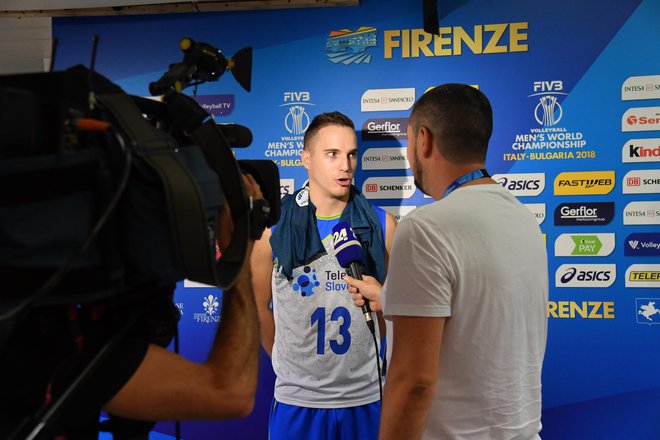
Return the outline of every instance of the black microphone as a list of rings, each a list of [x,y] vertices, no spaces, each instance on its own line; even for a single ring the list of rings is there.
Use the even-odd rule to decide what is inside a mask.
[[[347,222],[340,222],[333,227],[333,245],[336,257],[341,267],[347,270],[349,275],[355,279],[362,280],[362,275],[360,265],[362,258],[362,246],[355,236],[350,226]],[[361,308],[371,334],[375,334],[375,325],[371,315],[371,311],[368,300],[364,297],[364,304]]]
[[[244,148],[249,146],[252,142],[253,136],[249,128],[238,124],[230,123],[224,123],[220,124],[216,124],[217,126],[222,132],[226,138],[231,148]]]

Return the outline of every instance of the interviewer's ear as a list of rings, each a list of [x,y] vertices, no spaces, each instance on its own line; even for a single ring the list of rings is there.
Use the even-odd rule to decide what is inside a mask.
[[[427,127],[422,125],[418,131],[417,137],[417,141],[420,146],[419,153],[421,157],[426,158],[430,157],[434,148],[434,141],[433,134]]]

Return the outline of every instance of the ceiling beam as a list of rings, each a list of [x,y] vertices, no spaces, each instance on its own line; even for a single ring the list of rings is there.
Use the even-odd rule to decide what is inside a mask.
[[[349,6],[359,6],[359,0],[248,0],[226,1],[198,0],[200,1],[177,2],[152,4],[117,6],[85,7],[58,9],[30,9],[22,10],[18,8],[0,10],[0,16],[11,17],[50,17],[73,16],[100,16],[178,13],[211,12],[249,10],[324,7]],[[88,2],[92,5],[96,2]]]

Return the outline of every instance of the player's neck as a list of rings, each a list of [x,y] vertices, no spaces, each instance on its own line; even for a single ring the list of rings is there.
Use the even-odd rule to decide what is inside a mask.
[[[311,184],[310,186],[310,198],[316,209],[316,216],[323,217],[333,217],[341,214],[346,206],[349,198],[349,193],[343,198],[336,198],[316,190]]]

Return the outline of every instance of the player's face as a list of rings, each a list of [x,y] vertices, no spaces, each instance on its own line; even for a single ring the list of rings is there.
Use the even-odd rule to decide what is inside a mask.
[[[310,139],[308,147],[302,154],[303,164],[309,173],[309,183],[316,193],[323,197],[329,197],[343,200],[347,199],[357,164],[357,140],[354,130],[348,127],[337,125],[328,125],[323,127]]]

